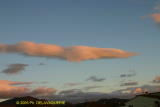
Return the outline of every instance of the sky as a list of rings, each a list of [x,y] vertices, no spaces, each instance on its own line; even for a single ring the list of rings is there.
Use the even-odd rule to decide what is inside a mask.
[[[160,19],[160,1],[156,0],[13,0],[1,0],[0,3],[0,60],[0,99],[5,99],[17,96],[30,95],[41,96],[45,96],[49,98],[56,97],[61,95],[65,96],[70,95],[79,95],[79,93],[90,95],[115,95],[134,94],[146,91],[160,91],[160,58],[159,56],[160,52],[159,48],[160,44]],[[11,93],[8,95],[4,94],[4,92]]]

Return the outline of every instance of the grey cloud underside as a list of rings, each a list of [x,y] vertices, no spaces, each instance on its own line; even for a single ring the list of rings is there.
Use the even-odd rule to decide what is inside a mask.
[[[95,76],[92,76],[88,78],[85,80],[90,81],[97,82],[101,82],[107,79],[103,78],[99,78]]]
[[[124,82],[126,83],[121,83],[120,86],[131,86],[138,85],[138,82]]]
[[[154,9],[156,10],[160,10],[160,2],[159,2],[155,5]]]
[[[24,70],[25,70],[25,67],[29,65],[25,64],[20,64],[16,63],[18,64],[11,64],[7,66],[9,67],[1,71],[2,73],[9,74],[15,74],[19,73]]]
[[[129,71],[129,73],[123,74],[120,75],[121,78],[127,77],[131,77],[136,76],[136,72],[134,70],[130,70],[132,71]]]
[[[87,86],[82,89],[87,90],[89,90],[93,89],[102,88],[104,86]]]

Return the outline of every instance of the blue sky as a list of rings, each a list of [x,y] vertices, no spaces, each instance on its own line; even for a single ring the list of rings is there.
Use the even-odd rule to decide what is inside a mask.
[[[102,48],[115,48],[127,51],[140,53],[139,55],[125,59],[108,59],[90,60],[78,62],[72,62],[56,59],[24,56],[17,54],[0,54],[0,72],[7,68],[7,65],[17,63],[28,64],[24,71],[19,74],[13,75],[8,75],[0,73],[0,80],[21,81],[34,81],[38,82],[47,81],[48,83],[42,85],[49,87],[59,90],[79,88],[80,89],[86,86],[92,86],[99,85],[104,87],[88,90],[95,92],[103,92],[107,93],[115,90],[126,88],[119,86],[122,79],[119,75],[129,73],[129,70],[135,70],[137,76],[127,78],[126,83],[129,80],[138,82],[139,86],[150,83],[155,77],[160,75],[160,60],[159,56],[160,52],[159,48],[160,44],[160,30],[156,23],[149,17],[143,18],[143,17],[154,13],[158,13],[158,10],[153,10],[158,1],[154,0],[28,0],[24,1],[20,0],[0,0],[0,30],[1,28],[0,37],[0,44],[14,44],[21,41],[29,41],[37,43],[54,44],[62,46],[71,46],[80,45],[97,47]],[[97,78],[104,78],[107,80],[100,82],[87,81],[85,80],[92,76],[97,76]],[[71,87],[63,86],[68,83],[81,83],[81,85]],[[41,85],[43,84],[35,84],[35,87]],[[37,65],[40,63],[44,63],[44,65]]]

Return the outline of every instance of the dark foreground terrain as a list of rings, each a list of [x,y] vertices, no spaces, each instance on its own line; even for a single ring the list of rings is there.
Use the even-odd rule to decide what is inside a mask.
[[[64,104],[51,104],[53,105],[49,104],[33,104],[33,102],[42,101],[42,102],[46,102],[48,100],[33,98],[35,97],[26,96],[28,97],[22,97],[10,99],[2,102],[0,102],[0,107],[119,107],[125,105],[123,104],[129,100],[125,99],[102,99],[97,101],[87,102],[75,104],[67,103],[67,102]],[[23,101],[21,102],[26,101],[30,102],[30,104],[18,104],[19,102]]]

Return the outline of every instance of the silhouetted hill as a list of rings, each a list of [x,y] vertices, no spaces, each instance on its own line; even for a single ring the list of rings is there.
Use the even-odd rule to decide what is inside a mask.
[[[27,97],[18,97],[14,98],[1,102],[0,103],[0,107],[61,107],[58,105],[53,105],[49,104],[45,105],[39,104],[35,104],[35,102],[40,101],[45,102],[43,101],[48,101],[44,99],[39,99],[29,96],[25,96]]]
[[[0,103],[0,107],[119,107],[125,105],[123,104],[129,100],[125,99],[101,99],[97,101],[93,101],[81,103],[75,104],[67,103],[64,105],[59,105],[43,104],[44,105],[36,104],[35,103],[33,104],[31,103],[38,101],[48,101],[44,99],[39,99],[32,97],[28,96],[26,97],[19,97],[11,99],[1,102]],[[16,104],[18,100],[19,103],[22,101],[23,102],[24,100],[24,103],[29,102],[29,104],[20,104]]]
[[[17,101],[41,101],[38,99],[33,97],[27,96],[25,97],[16,97],[12,99],[7,100],[0,103],[1,104],[16,104]]]
[[[119,107],[124,105],[126,101],[127,103],[128,99],[99,99],[101,100],[91,102],[87,102],[76,104],[75,103],[74,107]]]

